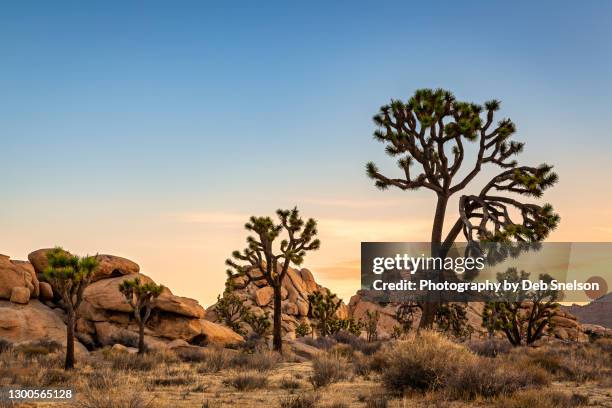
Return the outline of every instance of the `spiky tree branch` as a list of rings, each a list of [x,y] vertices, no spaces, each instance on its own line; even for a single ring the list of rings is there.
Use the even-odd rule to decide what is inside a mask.
[[[274,290],[274,306],[273,345],[275,350],[282,352],[281,325],[281,291],[282,283],[288,271],[290,264],[301,265],[307,252],[319,249],[320,241],[314,237],[317,235],[317,225],[315,220],[311,218],[304,222],[300,216],[299,211],[296,207],[291,210],[276,210],[279,222],[275,223],[270,217],[253,217],[245,224],[245,228],[255,234],[247,237],[247,247],[241,252],[236,250],[232,254],[233,259],[227,259],[226,264],[230,267],[227,278],[231,279],[237,275],[247,275],[252,279],[253,270],[259,271]],[[285,236],[277,247],[273,245],[280,236],[282,232]]]
[[[525,144],[510,139],[517,130],[511,119],[501,119],[495,124],[495,112],[499,110],[500,102],[492,99],[483,105],[458,101],[448,90],[419,89],[407,102],[392,100],[390,104],[384,105],[373,119],[377,127],[373,135],[376,140],[385,144],[385,152],[396,160],[401,173],[395,177],[385,176],[373,162],[366,163],[366,172],[378,188],[383,190],[393,187],[408,191],[425,188],[435,192],[437,200],[431,235],[432,256],[444,256],[462,232],[469,242],[488,241],[506,242],[515,241],[541,241],[558,225],[559,217],[549,204],[542,205],[527,203],[507,196],[514,194],[539,198],[546,189],[556,183],[558,177],[552,171],[552,166],[543,164],[538,167],[519,166],[513,157],[521,153]],[[479,194],[461,196],[458,219],[443,238],[443,231],[449,197],[467,188],[486,165],[496,166],[504,170],[489,181]],[[437,305],[424,305],[420,327],[431,327]],[[476,153],[472,164],[466,161],[467,143],[476,144]],[[510,217],[514,212],[518,212],[520,220]]]

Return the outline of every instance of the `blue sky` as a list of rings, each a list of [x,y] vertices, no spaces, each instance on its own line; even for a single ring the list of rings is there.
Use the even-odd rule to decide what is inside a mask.
[[[606,183],[612,168],[608,159],[612,144],[607,121],[610,113],[612,58],[612,2],[570,2],[434,2],[231,2],[42,2],[26,1],[0,4],[0,117],[3,158],[0,162],[0,181],[4,192],[0,208],[0,251],[20,258],[38,246],[61,244],[84,251],[117,250],[146,264],[155,276],[167,277],[148,254],[166,247],[193,245],[193,252],[173,254],[187,260],[183,267],[194,274],[203,267],[195,262],[209,240],[224,233],[196,222],[193,231],[159,219],[215,213],[269,213],[279,206],[305,205],[318,218],[346,219],[399,217],[408,223],[406,207],[418,217],[428,217],[427,194],[378,193],[363,175],[364,162],[374,159],[384,168],[394,169],[372,138],[371,116],[391,98],[406,98],[418,87],[443,87],[452,90],[458,98],[478,102],[493,98],[502,99],[501,115],[511,117],[520,129],[517,138],[527,142],[524,161],[555,163],[562,181],[550,199],[570,215],[581,210],[573,196],[581,196],[604,216],[609,202],[602,200],[597,184]],[[217,252],[206,253],[206,273],[222,272],[222,260],[243,238],[237,231]],[[606,239],[612,232],[610,217],[596,223],[610,231],[585,234],[584,239]],[[377,203],[384,200],[407,200],[381,215]],[[341,203],[373,202],[371,211]],[[584,223],[569,219],[567,235]],[[319,264],[327,264],[332,255],[320,255]],[[152,234],[159,238],[153,243],[145,243]]]

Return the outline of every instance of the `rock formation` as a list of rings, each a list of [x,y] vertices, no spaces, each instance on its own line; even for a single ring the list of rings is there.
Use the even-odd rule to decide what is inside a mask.
[[[315,281],[312,273],[307,268],[299,269],[289,268],[282,285],[282,330],[285,339],[295,339],[295,328],[302,322],[308,324],[312,323],[308,317],[309,305],[308,296],[316,291],[322,291],[327,290]],[[229,285],[232,289],[232,293],[239,297],[254,315],[261,315],[268,312],[271,320],[273,313],[273,290],[260,272],[251,267],[247,276],[238,276],[231,278]],[[222,324],[215,310],[217,305],[213,305],[207,309],[205,319]],[[348,318],[348,308],[343,302],[337,312],[338,318]]]
[[[378,311],[380,316],[377,327],[379,338],[389,338],[393,332],[393,326],[401,327],[400,322],[396,318],[396,312],[400,304],[394,303],[379,304],[368,300],[363,291],[359,291],[356,295],[352,296],[349,303],[349,314],[357,320],[365,318],[366,311],[374,312]],[[585,334],[589,328],[582,326],[574,315],[561,308],[555,312],[555,316],[551,318],[553,325],[553,331],[554,337],[562,340],[581,341],[585,341],[589,338]],[[481,325],[482,317],[483,304],[478,302],[471,302],[467,304],[467,313],[468,325],[472,328],[474,336],[484,335],[485,331]],[[417,311],[414,316],[413,327],[418,327],[421,312]]]
[[[0,317],[0,337],[16,343],[41,339],[48,339],[65,343],[66,330],[61,300],[54,293],[54,289],[50,283],[44,281],[43,271],[48,266],[46,255],[49,249],[33,251],[28,257],[29,261],[12,261],[8,256],[0,255],[0,300]],[[133,345],[137,342],[138,327],[132,315],[132,309],[117,288],[123,280],[138,277],[145,282],[152,282],[152,278],[140,273],[139,265],[127,259],[110,255],[98,255],[100,263],[89,286],[85,290],[77,324],[78,350],[84,351],[98,347],[116,344]],[[181,340],[188,344],[202,345],[210,343],[225,345],[243,342],[242,337],[228,328],[204,319],[205,311],[196,300],[173,295],[169,288],[165,288],[155,302],[155,306],[145,331],[145,343],[152,348],[162,348],[174,341]]]
[[[602,326],[609,329],[612,329],[612,293],[607,294],[585,305],[573,305],[564,307],[565,310],[574,315],[583,323],[594,325]]]

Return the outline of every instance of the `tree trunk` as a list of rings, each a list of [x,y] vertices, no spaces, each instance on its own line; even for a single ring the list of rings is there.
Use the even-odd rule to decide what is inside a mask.
[[[144,333],[145,323],[143,319],[139,319],[139,335],[138,354],[140,355],[144,354],[145,350]]]
[[[282,321],[281,304],[282,300],[281,291],[281,285],[279,284],[273,286],[274,292],[274,305],[273,338],[273,349],[278,352],[282,354],[282,340],[281,325]]]
[[[441,251],[441,246],[445,215],[448,202],[448,197],[439,193],[438,197],[432,230],[430,252],[432,257],[445,256]],[[440,306],[441,302],[435,292],[426,294],[426,299],[422,304],[422,313],[419,325],[419,329],[427,329],[433,326],[435,315]],[[437,283],[441,276],[441,271],[427,271],[429,275],[428,278]]]
[[[74,356],[74,347],[75,325],[75,315],[73,311],[69,311],[67,318],[67,340],[66,349],[65,370],[70,370],[74,368],[75,359]]]

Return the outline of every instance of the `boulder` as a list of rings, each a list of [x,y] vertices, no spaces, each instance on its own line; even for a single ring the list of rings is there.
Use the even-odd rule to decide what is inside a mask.
[[[14,287],[20,287],[27,288],[32,296],[33,295],[38,293],[38,281],[35,274],[31,269],[31,265],[28,264],[21,261],[11,261],[9,257],[4,255],[0,255],[0,299],[10,299],[12,291]]]
[[[11,292],[10,301],[14,303],[21,304],[26,304],[29,302],[30,296],[30,290],[26,287],[13,287]]]
[[[54,297],[53,290],[50,284],[46,282],[40,282],[39,287],[40,291],[39,298],[42,300],[52,300]]]
[[[274,292],[273,288],[269,286],[265,286],[255,291],[254,298],[257,305],[261,307],[266,306],[272,302],[274,296]],[[286,299],[288,294],[286,289],[283,287],[281,287],[281,298]]]
[[[200,320],[176,315],[166,316],[168,315],[154,315],[147,323],[147,327],[158,336],[164,338],[172,340],[177,339],[181,339],[189,342],[197,336],[202,334],[202,325]]]
[[[167,287],[155,301],[155,307],[161,310],[184,316],[200,319],[205,317],[205,309],[200,305],[198,301],[190,298],[175,296]]]
[[[116,256],[103,254],[97,256],[99,264],[92,278],[92,282],[111,277],[116,277],[125,275],[138,274],[140,269],[139,265],[128,259]]]
[[[66,326],[63,320],[51,309],[34,298],[26,305],[17,305],[11,302],[0,300],[0,338],[4,338],[14,343],[24,343],[38,340],[47,339],[59,342],[65,346],[66,342]],[[87,349],[79,342],[75,340],[75,350],[78,352],[87,353]]]
[[[201,333],[205,335],[206,340],[209,344],[213,344],[225,346],[244,342],[244,339],[237,333],[227,327],[203,319],[199,321],[201,326]]]

